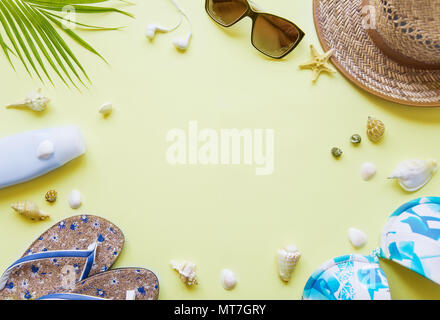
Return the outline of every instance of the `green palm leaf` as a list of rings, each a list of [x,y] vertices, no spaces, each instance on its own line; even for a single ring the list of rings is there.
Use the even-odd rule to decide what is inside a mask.
[[[132,14],[111,6],[103,6],[102,4],[110,0],[0,0],[0,49],[6,57],[10,65],[15,69],[11,57],[12,55],[17,57],[31,77],[35,74],[43,83],[45,78],[53,84],[49,69],[52,69],[62,82],[68,86],[72,85],[78,89],[77,82],[85,86],[83,79],[90,80],[84,68],[66,42],[62,35],[77,42],[80,46],[106,61],[94,48],[71,29],[65,27],[64,23],[68,22],[80,28],[95,31],[118,30],[118,27],[103,27],[91,25],[69,20],[61,14],[67,6],[74,9],[76,13],[90,14],[103,13],[116,13],[133,17]],[[128,4],[132,3],[122,0],[115,0]]]

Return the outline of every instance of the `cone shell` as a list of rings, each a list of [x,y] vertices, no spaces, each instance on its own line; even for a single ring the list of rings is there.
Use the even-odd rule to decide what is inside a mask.
[[[385,126],[383,122],[372,117],[368,117],[367,130],[367,135],[369,139],[373,142],[377,142],[381,139],[385,132]]]
[[[49,215],[41,211],[36,204],[32,201],[20,201],[15,203],[14,202],[11,206],[11,207],[20,214],[27,218],[34,220],[41,220],[45,219],[49,217]]]
[[[281,279],[286,282],[290,281],[291,275],[296,266],[301,255],[299,251],[294,246],[290,245],[282,249],[278,250],[277,255],[279,274]]]

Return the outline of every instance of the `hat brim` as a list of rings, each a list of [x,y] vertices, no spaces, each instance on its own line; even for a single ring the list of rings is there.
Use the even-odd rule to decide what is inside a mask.
[[[380,51],[371,39],[367,32],[362,26],[362,17],[361,12],[362,0],[314,0],[313,7],[315,25],[319,39],[324,50],[334,49],[334,53],[331,59],[334,65],[352,82],[368,92],[387,100],[407,105],[432,107],[440,106],[440,70],[426,70],[401,65],[396,62]]]

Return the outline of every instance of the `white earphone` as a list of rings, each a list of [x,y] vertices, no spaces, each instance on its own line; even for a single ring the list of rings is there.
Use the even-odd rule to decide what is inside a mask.
[[[177,29],[182,24],[183,16],[187,20],[190,26],[190,31],[187,37],[183,39],[177,38],[172,41],[177,50],[186,51],[190,45],[190,41],[192,37],[192,24],[189,18],[181,8],[176,2],[175,0],[170,0],[178,10],[182,16],[178,24],[171,28],[165,28],[158,26],[154,24],[150,24],[147,26],[146,33],[147,38],[151,40],[155,37],[156,32],[160,32],[165,33],[173,31]]]
[[[181,16],[179,23],[178,21],[177,25],[171,28],[166,28],[153,24],[151,24],[147,25],[146,32],[146,37],[151,40],[154,39],[156,32],[160,32],[165,33],[173,31],[178,28],[181,24],[183,20]]]
[[[176,48],[183,51],[187,50],[187,49],[189,46],[192,35],[191,31],[186,38],[182,39],[177,38],[173,40],[173,43]]]

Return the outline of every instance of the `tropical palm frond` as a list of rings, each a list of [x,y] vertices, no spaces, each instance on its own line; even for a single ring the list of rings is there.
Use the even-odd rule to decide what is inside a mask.
[[[106,61],[95,49],[74,31],[65,25],[68,23],[87,30],[100,31],[121,29],[117,27],[103,27],[86,24],[71,20],[62,14],[68,8],[78,13],[90,14],[103,13],[116,13],[134,17],[129,13],[111,6],[103,6],[102,4],[110,0],[0,0],[0,42],[0,49],[4,54],[11,67],[15,70],[11,57],[16,55],[30,76],[36,75],[43,83],[45,78],[54,85],[49,71],[51,68],[66,86],[72,85],[78,89],[77,82],[85,86],[83,79],[90,80],[84,68],[66,42],[62,35],[74,40],[82,47]],[[122,0],[115,0],[121,2],[131,4],[130,2]]]

